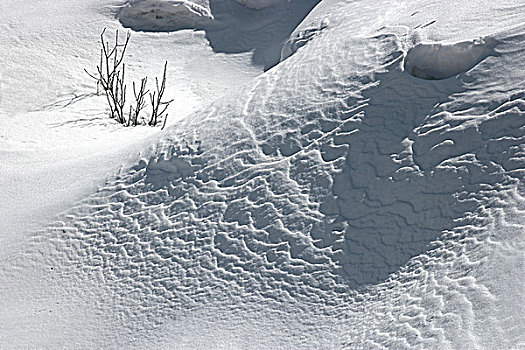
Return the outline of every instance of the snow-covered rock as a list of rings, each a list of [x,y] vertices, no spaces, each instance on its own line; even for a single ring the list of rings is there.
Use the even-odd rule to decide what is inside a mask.
[[[119,11],[118,16],[121,23],[126,27],[133,28],[134,30],[153,31],[171,31],[181,29],[190,29],[201,28],[208,22],[213,19],[208,0],[138,0],[129,2]]]

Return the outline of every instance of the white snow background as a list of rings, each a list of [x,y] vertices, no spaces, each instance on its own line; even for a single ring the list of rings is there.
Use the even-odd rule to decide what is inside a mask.
[[[324,0],[77,0],[0,1],[0,349],[525,349],[524,245],[525,105],[525,6],[522,1]],[[132,34],[125,61],[130,81],[161,76],[164,62],[168,61],[166,96],[173,98],[166,128],[124,127],[109,118],[104,96],[97,96],[95,82],[83,71],[98,65],[101,30]]]

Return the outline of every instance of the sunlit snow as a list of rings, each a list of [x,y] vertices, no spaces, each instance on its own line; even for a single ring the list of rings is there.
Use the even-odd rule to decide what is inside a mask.
[[[20,1],[0,1],[0,280],[0,349],[520,349],[525,347],[524,193],[525,157],[525,6],[522,1],[378,0],[86,0]],[[167,60],[166,98],[171,100],[166,127],[126,127],[109,118],[106,97],[97,93],[97,83],[83,70],[94,71],[100,59],[100,33],[132,33],[125,57],[129,100],[133,95],[131,84],[146,76],[153,85]]]

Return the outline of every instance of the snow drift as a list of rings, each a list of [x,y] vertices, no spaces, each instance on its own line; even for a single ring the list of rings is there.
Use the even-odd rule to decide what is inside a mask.
[[[66,344],[98,348],[241,348],[241,349],[474,349],[519,348],[524,343],[523,273],[525,199],[522,186],[525,177],[525,29],[519,2],[475,8],[483,13],[461,13],[472,21],[450,21],[450,11],[436,15],[436,8],[453,8],[455,2],[418,0],[400,1],[322,1],[297,31],[305,34],[289,41],[301,48],[285,60],[240,88],[211,103],[151,139],[151,149],[142,153],[142,160],[110,179],[97,191],[65,211],[0,263],[0,308],[9,312],[0,314],[3,347],[57,347],[57,336]],[[257,47],[249,38],[276,45],[277,38],[265,35],[286,32],[290,24],[281,24],[281,32],[260,25],[283,17],[269,16],[280,5],[254,12],[233,1],[212,3],[214,19],[225,26],[207,35],[216,53],[221,45],[231,45],[229,38],[246,38],[243,49]],[[427,42],[460,44],[414,47],[414,36]],[[437,78],[464,72],[455,79],[415,79],[406,73],[413,71],[425,78]],[[238,23],[250,28],[250,36],[232,29]],[[484,36],[484,41],[464,41],[472,37]],[[499,44],[487,55],[493,39]],[[486,24],[506,23],[496,28]]]
[[[304,23],[297,28],[288,40],[284,44],[281,50],[281,55],[280,60],[282,61],[292,55],[300,48],[306,45],[309,41],[313,40],[316,36],[320,35],[328,26],[328,20],[323,20],[319,23],[312,23],[307,26],[304,25]]]

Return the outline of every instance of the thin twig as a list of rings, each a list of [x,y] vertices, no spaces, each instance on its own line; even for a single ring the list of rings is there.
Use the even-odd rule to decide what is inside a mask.
[[[135,99],[135,103],[136,107],[134,108],[130,106],[130,112],[128,122],[128,126],[131,125],[135,126],[138,125],[139,116],[140,112],[146,105],[145,97],[149,90],[146,90],[147,78],[148,77],[141,79],[141,83],[140,88],[137,93],[135,82],[133,82],[133,91]]]
[[[159,81],[157,77],[155,78],[157,91],[150,94],[150,99],[152,106],[152,114],[148,125],[155,126],[159,123],[160,119],[167,109],[170,103],[173,102],[173,99],[169,101],[162,101],[163,95],[165,91],[166,82],[167,62],[166,60],[164,67],[162,81],[159,86]],[[159,113],[159,108],[161,109]]]

